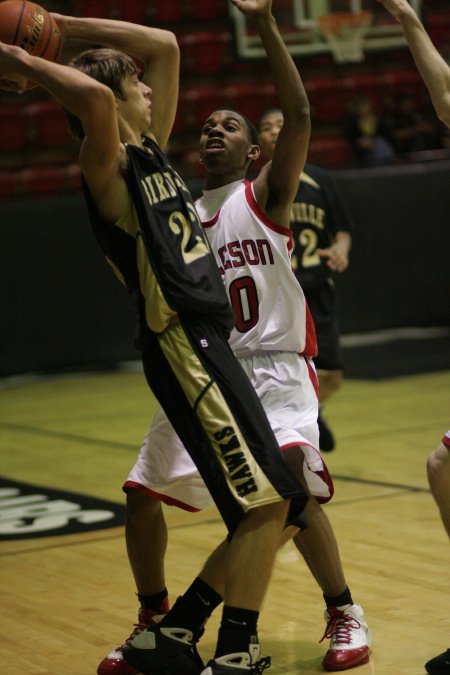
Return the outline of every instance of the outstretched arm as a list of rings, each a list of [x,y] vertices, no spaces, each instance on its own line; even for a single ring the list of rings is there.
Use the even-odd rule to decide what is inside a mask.
[[[106,46],[116,49],[137,58],[143,65],[142,81],[152,89],[152,116],[151,131],[161,148],[166,145],[173,125],[178,101],[179,75],[179,49],[175,35],[169,31],[122,21],[92,18],[82,18],[53,14],[52,15],[58,24],[64,39],[75,39]]]
[[[310,134],[309,102],[300,75],[281,36],[272,12],[272,0],[232,0],[233,4],[254,20],[266,52],[284,121],[283,126],[279,134],[272,161],[260,173],[254,184],[256,198],[269,217],[280,225],[289,226],[290,206],[297,191],[300,174],[306,161]]]
[[[450,128],[450,68],[436,49],[419,18],[407,0],[376,0],[382,4],[401,25],[417,67],[429,92],[438,117]]]

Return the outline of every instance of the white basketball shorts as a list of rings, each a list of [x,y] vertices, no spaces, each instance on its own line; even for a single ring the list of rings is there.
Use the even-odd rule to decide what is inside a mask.
[[[238,359],[251,381],[262,403],[281,450],[300,445],[304,454],[303,472],[311,494],[321,503],[329,501],[334,493],[333,483],[319,450],[318,411],[318,381],[312,360],[290,352],[260,351],[251,356]],[[162,409],[154,416],[139,452],[138,458],[123,487],[125,491],[136,489],[169,505],[175,505],[189,511],[199,511],[212,503],[211,497],[199,473]]]

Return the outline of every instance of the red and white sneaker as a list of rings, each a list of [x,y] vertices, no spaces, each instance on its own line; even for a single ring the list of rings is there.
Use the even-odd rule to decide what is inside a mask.
[[[105,657],[99,665],[97,671],[97,675],[134,675],[138,673],[136,669],[125,661],[123,654],[124,647],[134,638],[143,631],[162,620],[164,614],[157,614],[152,610],[141,606],[138,615],[138,622],[135,626],[133,631],[124,643],[113,650]]]
[[[320,642],[326,638],[330,638],[330,646],[322,662],[324,669],[328,671],[339,671],[348,669],[369,662],[371,638],[369,628],[365,620],[361,606],[353,604],[341,610],[336,607],[325,609],[324,617],[327,624],[324,634]]]

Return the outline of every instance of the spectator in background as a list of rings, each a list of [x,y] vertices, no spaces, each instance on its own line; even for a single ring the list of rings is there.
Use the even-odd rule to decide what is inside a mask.
[[[391,142],[396,153],[400,155],[408,153],[440,148],[440,144],[439,135],[437,127],[432,121],[427,119],[423,113],[417,109],[417,104],[411,91],[402,91],[394,99],[394,109],[392,117],[390,133],[389,132]]]
[[[395,160],[395,153],[389,140],[389,131],[385,126],[381,117],[375,112],[372,101],[368,98],[363,96],[357,96],[349,103],[349,115],[347,121],[346,135],[353,150],[357,161],[360,165],[368,167],[392,164]]]

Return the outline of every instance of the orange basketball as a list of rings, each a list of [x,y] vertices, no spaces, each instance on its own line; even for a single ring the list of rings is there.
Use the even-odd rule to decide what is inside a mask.
[[[3,0],[0,4],[0,41],[5,43],[19,46],[32,55],[41,57],[51,61],[58,61],[60,56],[62,44],[61,34],[55,21],[43,7],[32,2],[20,0]],[[27,88],[35,86],[34,82],[29,84]]]

